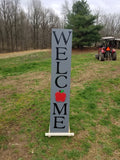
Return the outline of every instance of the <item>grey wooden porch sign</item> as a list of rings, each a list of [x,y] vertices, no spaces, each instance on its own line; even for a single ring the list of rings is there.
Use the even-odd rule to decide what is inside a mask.
[[[72,39],[72,30],[68,29],[52,29],[52,66],[51,85],[51,103],[50,120],[50,124],[49,133],[46,133],[45,135],[50,137],[51,136],[74,136],[74,133],[70,133],[69,124],[69,116],[70,96],[70,85],[71,65],[71,59]]]

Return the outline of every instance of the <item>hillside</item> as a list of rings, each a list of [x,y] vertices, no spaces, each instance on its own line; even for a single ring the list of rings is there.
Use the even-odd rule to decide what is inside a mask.
[[[48,132],[50,115],[50,92],[51,70],[51,52],[48,50],[35,53],[30,52],[26,54],[9,57],[2,57],[0,60],[0,159],[3,160],[116,160],[120,159],[120,83],[120,50],[117,50],[118,57],[117,61],[108,61],[100,62],[95,59],[95,55],[97,51],[91,50],[85,51],[74,50],[72,54],[71,83],[70,113],[70,124],[71,132],[75,133],[75,137],[53,137],[51,138],[45,137],[45,133]]]

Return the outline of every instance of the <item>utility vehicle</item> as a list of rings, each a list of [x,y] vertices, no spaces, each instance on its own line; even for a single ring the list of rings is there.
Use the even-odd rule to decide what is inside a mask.
[[[99,48],[98,50],[98,54],[94,56],[97,57],[95,58],[101,61],[108,60],[116,60],[117,58],[117,54],[115,49],[114,48],[114,42],[115,38],[113,37],[102,37],[102,43]]]

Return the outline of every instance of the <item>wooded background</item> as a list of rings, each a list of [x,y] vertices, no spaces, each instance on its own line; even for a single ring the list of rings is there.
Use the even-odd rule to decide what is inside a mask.
[[[5,52],[22,50],[44,48],[50,48],[51,30],[52,28],[61,27],[60,21],[59,17],[55,14],[53,10],[44,8],[39,0],[32,0],[28,6],[28,10],[24,11],[20,4],[20,0],[0,0],[0,52]]]
[[[0,52],[7,52],[24,50],[33,49],[39,49],[50,48],[51,46],[51,29],[54,28],[64,28],[64,26],[67,20],[66,17],[69,11],[70,11],[69,2],[67,1],[64,2],[63,6],[61,6],[62,10],[61,11],[61,17],[55,14],[55,12],[51,9],[43,7],[40,0],[31,0],[26,10],[24,10],[20,3],[20,0],[0,0]],[[120,35],[120,15],[112,14],[105,14],[104,11],[100,10],[92,11],[92,14],[96,16],[96,17],[95,25],[102,25],[103,27],[99,34],[102,36],[114,36],[119,39]]]

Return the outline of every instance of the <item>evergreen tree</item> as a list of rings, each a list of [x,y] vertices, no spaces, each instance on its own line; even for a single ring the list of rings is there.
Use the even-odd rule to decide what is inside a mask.
[[[75,2],[72,7],[72,11],[67,15],[67,22],[65,28],[73,29],[73,47],[83,48],[81,47],[86,46],[91,46],[92,44],[93,43],[99,41],[100,37],[99,31],[102,29],[102,26],[99,25],[95,25],[96,16],[92,15],[90,10],[89,6],[85,0],[81,0],[76,2]]]

